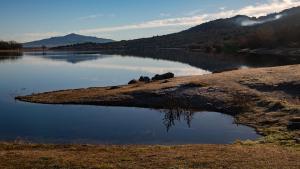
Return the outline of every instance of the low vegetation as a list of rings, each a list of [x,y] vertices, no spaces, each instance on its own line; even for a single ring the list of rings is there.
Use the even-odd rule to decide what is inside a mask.
[[[140,168],[151,168],[155,169],[162,168],[172,168],[176,169],[193,168],[203,169],[218,168],[231,168],[254,169],[258,168],[275,169],[298,169],[300,165],[299,161],[300,157],[300,152],[298,148],[285,147],[269,144],[260,145],[256,144],[237,143],[232,145],[193,145],[171,146],[148,146],[144,145],[120,146],[88,145],[47,145],[11,143],[0,143],[0,164],[1,168],[10,169],[84,169],[104,169],[127,168],[137,169]]]

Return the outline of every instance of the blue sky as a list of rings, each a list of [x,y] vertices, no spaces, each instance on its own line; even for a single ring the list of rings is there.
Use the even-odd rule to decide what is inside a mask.
[[[23,0],[0,0],[0,19],[1,23],[0,36],[0,40],[14,40],[22,42],[45,38],[53,36],[64,35],[70,33],[77,33],[107,38],[111,38],[116,40],[131,39],[144,37],[148,37],[176,32],[214,19],[232,16],[238,14],[245,14],[253,16],[264,15],[268,13],[280,11],[287,8],[300,5],[300,0]]]

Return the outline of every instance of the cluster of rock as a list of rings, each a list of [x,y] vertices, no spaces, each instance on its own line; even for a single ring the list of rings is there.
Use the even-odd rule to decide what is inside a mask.
[[[161,75],[157,74],[153,77],[150,79],[149,77],[145,76],[141,76],[139,79],[139,80],[134,79],[128,82],[130,83],[127,84],[135,84],[141,82],[146,83],[150,83],[152,81],[164,80],[173,78],[176,76],[173,73],[169,72],[168,73],[162,74]]]
[[[141,76],[139,79],[140,83],[141,82],[149,83],[151,80],[149,77],[145,76]]]

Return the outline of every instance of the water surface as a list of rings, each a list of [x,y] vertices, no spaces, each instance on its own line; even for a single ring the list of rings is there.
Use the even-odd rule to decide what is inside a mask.
[[[252,128],[234,124],[232,117],[215,112],[194,112],[188,120],[184,114],[174,119],[164,111],[138,108],[90,106],[70,105],[43,105],[19,102],[14,100],[14,96],[55,90],[125,84],[130,80],[143,75],[152,76],[158,73],[173,72],[178,76],[189,75],[197,75],[209,73],[211,71],[176,61],[172,61],[130,56],[106,55],[95,53],[62,53],[52,52],[45,55],[38,53],[26,53],[22,56],[4,57],[0,61],[0,140],[10,141],[20,139],[41,143],[63,143],[128,144],[176,144],[209,143],[231,143],[238,139],[254,139],[259,137]]]

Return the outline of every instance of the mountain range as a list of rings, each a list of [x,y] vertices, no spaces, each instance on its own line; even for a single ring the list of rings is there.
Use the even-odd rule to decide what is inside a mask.
[[[64,46],[69,45],[87,43],[105,43],[114,42],[114,41],[110,39],[106,39],[89,36],[85,36],[72,33],[65,36],[55,37],[50,38],[36,41],[24,43],[23,46],[23,47],[27,48],[32,47],[39,47],[43,46],[50,47]]]
[[[180,32],[166,35],[140,39],[107,43],[105,44],[89,43],[53,48],[57,50],[139,50],[150,49],[177,48],[209,52],[236,52],[242,49],[253,49],[266,48],[270,49],[279,48],[300,48],[300,7],[295,7],[283,11],[256,18],[243,15],[238,15],[234,17],[222,19],[219,19],[202,24]]]

